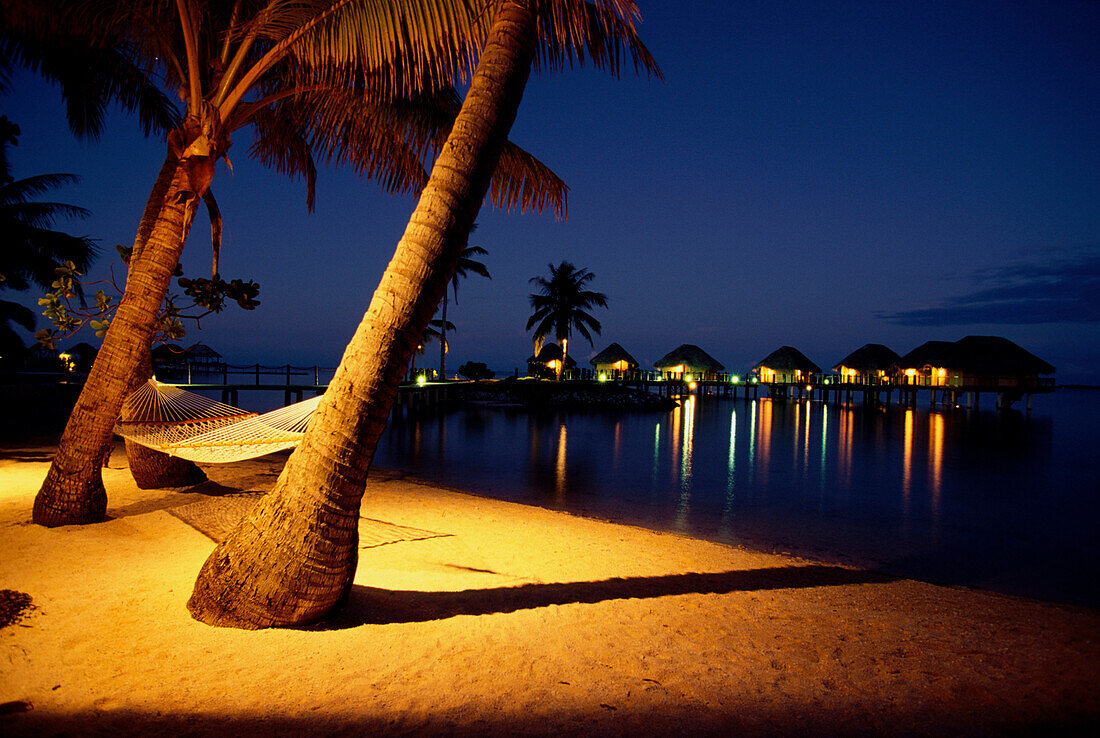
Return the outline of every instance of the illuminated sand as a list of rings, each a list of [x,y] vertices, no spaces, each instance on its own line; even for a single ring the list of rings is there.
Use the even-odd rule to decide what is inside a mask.
[[[363,516],[438,536],[364,548],[350,606],[322,629],[247,632],[212,628],[192,621],[184,606],[196,573],[215,543],[169,512],[210,498],[195,492],[135,489],[119,452],[105,472],[112,520],[98,525],[48,530],[27,523],[32,497],[45,473],[49,448],[0,451],[0,588],[29,593],[37,609],[0,633],[0,734],[103,733],[359,734],[364,732],[494,734],[734,733],[761,734],[1038,732],[1042,726],[1084,728],[1100,721],[1100,613],[840,569],[501,502],[394,479],[372,483],[364,501]],[[217,484],[203,489],[224,493],[268,488],[283,460],[276,458],[206,469]],[[364,520],[364,545],[392,528]]]

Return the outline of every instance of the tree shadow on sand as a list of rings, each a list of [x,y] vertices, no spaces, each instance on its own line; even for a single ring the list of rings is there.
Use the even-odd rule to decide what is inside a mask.
[[[353,585],[346,607],[326,621],[306,628],[313,630],[345,629],[367,624],[391,624],[433,621],[463,615],[487,615],[539,608],[553,605],[590,604],[619,599],[644,599],[687,594],[726,594],[736,592],[891,582],[898,578],[875,572],[825,565],[809,565],[764,568],[710,573],[690,573],[563,583],[535,584],[456,591],[400,591]]]

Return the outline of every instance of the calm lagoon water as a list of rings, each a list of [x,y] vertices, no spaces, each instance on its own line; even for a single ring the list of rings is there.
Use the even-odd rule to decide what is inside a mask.
[[[787,552],[827,561],[855,564],[909,577],[1100,607],[1100,454],[1096,453],[1100,413],[1100,391],[1061,389],[1035,399],[1032,412],[957,409],[840,407],[820,403],[691,398],[673,412],[533,412],[503,408],[467,408],[391,422],[375,456],[375,464],[473,493],[771,551]]]

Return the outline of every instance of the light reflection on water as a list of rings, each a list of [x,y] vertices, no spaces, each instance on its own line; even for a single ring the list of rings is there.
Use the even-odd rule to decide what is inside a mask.
[[[512,409],[467,408],[416,419],[395,420],[381,442],[374,463],[472,492],[769,550],[787,551],[814,558],[872,566],[900,574],[1099,606],[1094,580],[1100,582],[1100,555],[1091,539],[1099,519],[1096,495],[1100,465],[1092,451],[1100,393],[1062,390],[1051,397],[1038,398],[1033,414],[953,409],[869,409],[802,402],[690,399],[668,413],[525,412]]]

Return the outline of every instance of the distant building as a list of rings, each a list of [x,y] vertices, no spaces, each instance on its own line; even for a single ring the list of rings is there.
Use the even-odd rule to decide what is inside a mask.
[[[562,349],[555,343],[551,342],[543,345],[538,354],[527,357],[528,375],[541,378],[553,378],[562,364]],[[576,368],[576,361],[570,356],[565,356],[564,370]]]
[[[854,383],[871,384],[884,382],[895,369],[900,358],[896,352],[881,344],[866,344],[848,355],[838,363],[832,369],[840,374],[841,381],[847,383]]]
[[[185,356],[186,362],[196,366],[200,366],[205,369],[219,369],[223,367],[222,357],[219,353],[203,343],[199,342],[194,344],[185,351]]]
[[[766,383],[798,383],[810,381],[814,375],[822,373],[820,367],[795,348],[788,346],[783,346],[770,354],[754,366],[753,370],[758,372],[760,381]]]
[[[706,379],[715,374],[723,371],[725,367],[699,347],[691,344],[683,344],[667,354],[654,363],[654,367],[661,371],[676,375],[690,374],[694,377],[701,379]]]
[[[930,386],[972,386],[1029,389],[1052,384],[1053,379],[1042,376],[1055,373],[1054,367],[1006,338],[991,336],[969,336],[954,342],[929,342],[898,359],[899,379],[902,383]]]
[[[632,356],[618,343],[612,343],[591,359],[589,363],[593,366],[596,372],[619,373],[636,370],[640,363]]]

